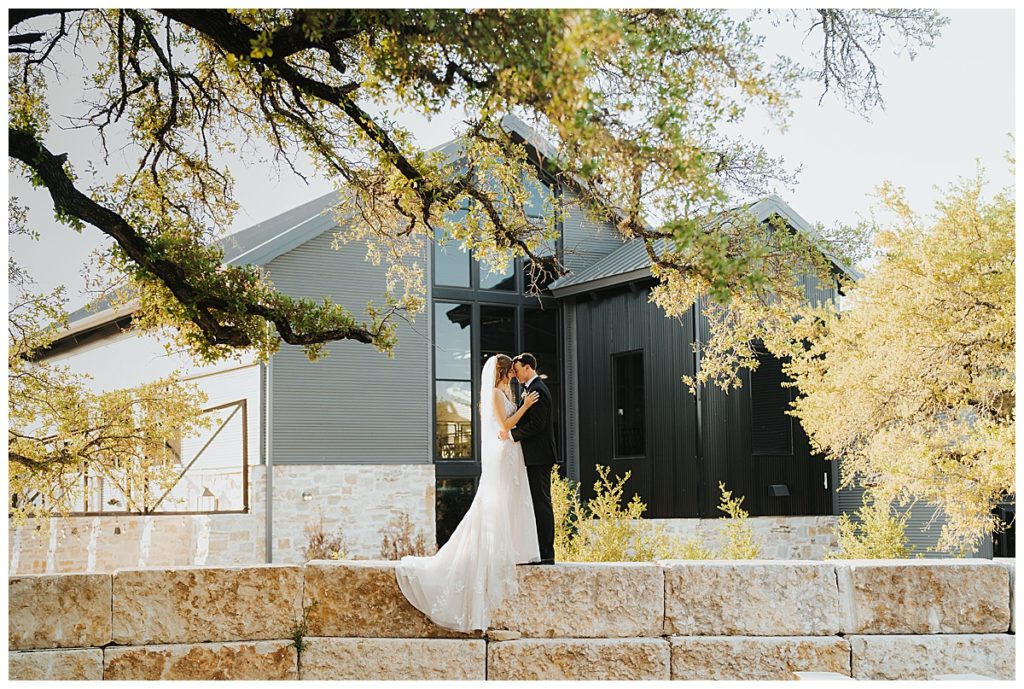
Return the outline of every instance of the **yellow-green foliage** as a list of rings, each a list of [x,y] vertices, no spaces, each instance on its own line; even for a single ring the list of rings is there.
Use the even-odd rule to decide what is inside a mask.
[[[623,238],[654,239],[642,229],[651,222],[669,239],[652,270],[661,283],[652,294],[669,315],[687,311],[698,297],[711,297],[730,313],[713,321],[699,377],[736,382],[736,366],[752,362],[749,347],[730,350],[765,318],[790,325],[792,314],[758,308],[771,293],[788,308],[799,302],[793,266],[814,264],[825,280],[830,268],[802,233],[779,232],[767,237],[760,222],[735,212],[723,228],[718,211],[736,207],[731,192],[793,177],[757,140],[729,135],[721,125],[740,122],[753,109],[783,125],[802,78],[828,73],[850,102],[868,110],[880,101],[871,60],[880,34],[900,38],[910,48],[931,43],[947,21],[934,10],[816,10],[791,13],[793,37],[810,32],[845,55],[827,70],[765,55],[759,15],[705,7],[642,12],[632,9],[346,9],[208,9],[185,18],[174,10],[126,8],[80,10],[67,15],[69,31],[56,32],[57,17],[37,20],[44,30],[45,59],[36,53],[9,54],[9,144],[14,170],[36,184],[62,191],[69,181],[41,161],[49,121],[82,114],[70,103],[90,102],[83,138],[99,135],[106,151],[108,126],[119,122],[118,156],[68,159],[67,170],[97,168],[85,193],[124,223],[100,222],[99,230],[133,240],[102,252],[114,284],[128,285],[138,298],[141,328],[172,327],[178,343],[206,361],[221,360],[242,346],[267,357],[286,339],[302,345],[311,359],[327,354],[326,341],[347,337],[394,352],[397,310],[415,313],[426,304],[422,257],[435,239],[455,242],[491,268],[531,254],[554,236],[562,203],[550,204],[540,220],[525,214],[527,147],[501,127],[503,114],[517,112],[554,146],[559,173],[573,180],[580,210],[602,219],[615,211]],[[388,262],[386,288],[360,318],[334,302],[292,298],[276,290],[266,272],[252,266],[226,265],[214,237],[232,224],[238,207],[231,170],[251,168],[265,159],[297,173],[301,160],[344,191],[338,221],[366,243],[368,259]],[[458,163],[418,145],[412,129],[387,113],[404,112],[430,121],[455,107],[466,114],[454,134],[462,139]],[[80,84],[66,83],[60,103],[42,96],[50,73],[77,61],[85,61],[91,77]],[[78,230],[105,213],[60,207],[57,217]],[[832,252],[855,243],[833,242]]]
[[[552,469],[552,499],[556,520],[556,559],[562,561],[651,561],[664,555],[664,536],[660,531],[641,519],[646,507],[637,494],[622,508],[624,486],[631,474],[627,471],[624,476],[609,480],[610,467],[597,465],[599,478],[594,485],[595,497],[583,504],[578,497],[578,486],[557,475],[557,469]]]
[[[51,344],[58,324],[64,321],[62,289],[49,294],[33,294],[16,288],[8,319],[8,380],[9,516],[16,526],[31,518],[43,521],[81,509],[86,476],[102,478],[108,486],[122,495],[125,510],[142,512],[172,501],[159,502],[184,468],[173,448],[179,440],[211,427],[212,419],[201,414],[207,397],[196,384],[179,382],[174,374],[130,388],[93,392],[89,375],[74,373],[67,367],[45,361],[31,362],[31,354]]]
[[[669,537],[668,549],[663,558],[658,559],[689,560],[704,560],[715,559],[715,553],[704,544],[703,540],[697,537],[684,541],[674,538]]]
[[[595,497],[585,503],[580,500],[578,485],[559,476],[556,467],[551,472],[552,505],[555,517],[555,553],[557,561],[651,561],[663,559],[752,559],[759,556],[760,550],[748,522],[748,513],[741,508],[742,497],[736,498],[720,483],[722,499],[719,509],[726,513],[725,544],[719,553],[712,551],[698,538],[682,541],[666,533],[663,524],[655,524],[642,518],[647,507],[636,494],[623,508],[624,485],[631,475],[627,470],[626,475],[609,480],[610,468],[597,464],[598,479],[594,484]]]
[[[727,515],[720,519],[727,520],[724,528],[725,542],[722,549],[718,555],[718,559],[756,559],[760,554],[760,547],[755,538],[751,527],[748,521],[749,513],[741,507],[744,497],[732,498],[732,492],[727,490],[724,483],[719,482],[719,488],[721,492],[721,501],[718,509]]]
[[[838,521],[838,538],[840,550],[827,554],[828,559],[889,559],[910,557],[913,547],[908,547],[905,531],[908,514],[896,514],[888,501],[875,498],[869,491],[865,491],[861,507],[856,511],[857,519],[851,519],[849,515],[841,515]]]
[[[579,561],[577,547],[578,519],[583,510],[579,497],[578,486],[566,478],[562,478],[558,473],[557,467],[552,467],[551,476],[551,496],[555,527],[555,533],[554,544],[556,561]]]
[[[842,485],[849,485],[859,476],[872,476],[876,498],[891,505],[918,500],[936,505],[946,518],[937,547],[942,550],[969,549],[1000,525],[992,510],[1008,494],[1015,494],[1015,200],[1012,188],[984,199],[984,177],[980,174],[951,188],[930,219],[912,212],[901,190],[887,184],[879,189],[884,211],[892,218],[892,228],[879,234],[881,262],[849,291],[849,306],[839,313],[819,313],[806,320],[819,326],[806,337],[811,347],[795,351],[789,371],[801,392],[793,407],[815,448],[842,462]]]

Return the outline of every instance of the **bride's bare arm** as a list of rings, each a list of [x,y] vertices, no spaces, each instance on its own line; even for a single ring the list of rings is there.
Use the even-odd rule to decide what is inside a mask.
[[[507,418],[503,418],[503,414],[498,410],[503,409],[503,405],[499,396],[505,396],[496,387],[493,391],[493,409],[500,426],[507,431],[511,430],[516,425],[528,408],[534,404],[540,396],[535,392],[530,392],[525,396],[523,404],[517,411]]]

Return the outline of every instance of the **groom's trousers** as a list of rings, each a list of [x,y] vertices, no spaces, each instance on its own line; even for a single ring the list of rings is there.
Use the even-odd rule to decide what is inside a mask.
[[[554,519],[550,492],[551,478],[551,465],[546,464],[542,465],[530,465],[526,467],[538,534],[539,552],[541,560],[550,562],[554,560]]]

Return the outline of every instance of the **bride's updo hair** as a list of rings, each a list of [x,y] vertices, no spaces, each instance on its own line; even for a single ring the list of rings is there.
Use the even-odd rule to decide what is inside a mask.
[[[498,387],[501,382],[506,378],[513,365],[513,361],[509,356],[502,354],[497,354],[496,359],[494,387]]]

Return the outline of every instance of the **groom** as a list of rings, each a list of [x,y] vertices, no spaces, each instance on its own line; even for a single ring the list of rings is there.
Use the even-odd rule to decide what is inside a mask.
[[[554,520],[550,492],[550,475],[552,466],[557,462],[557,457],[552,415],[552,399],[548,388],[536,373],[537,361],[531,353],[523,353],[513,358],[513,373],[523,388],[522,395],[536,391],[539,397],[537,402],[527,410],[511,433],[512,439],[521,443],[533,504],[539,544],[540,564],[554,564]],[[503,438],[508,438],[508,430],[500,432]]]

